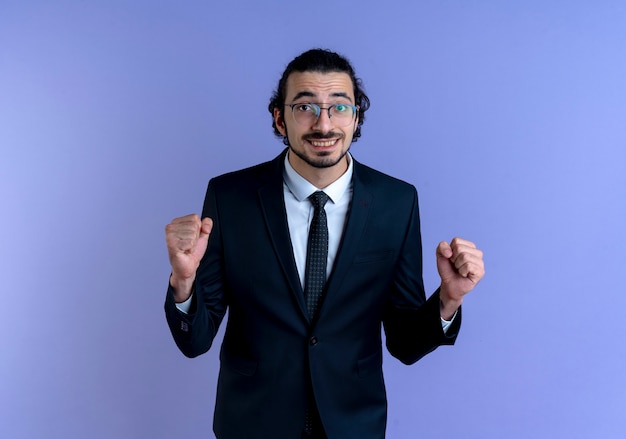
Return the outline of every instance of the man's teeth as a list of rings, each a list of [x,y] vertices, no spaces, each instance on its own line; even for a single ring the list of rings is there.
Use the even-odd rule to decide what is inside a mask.
[[[310,143],[315,146],[318,147],[326,147],[331,146],[336,143],[336,139],[332,139],[334,140],[322,141],[318,141],[310,140]]]

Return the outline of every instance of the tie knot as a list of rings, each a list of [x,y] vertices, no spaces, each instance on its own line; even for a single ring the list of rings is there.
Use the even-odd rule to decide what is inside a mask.
[[[325,192],[321,191],[316,191],[308,197],[315,209],[319,209],[324,207],[329,198],[329,197]]]

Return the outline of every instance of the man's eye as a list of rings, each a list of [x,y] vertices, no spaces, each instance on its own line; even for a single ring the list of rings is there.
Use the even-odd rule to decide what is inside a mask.
[[[300,104],[295,107],[297,111],[302,112],[314,112],[314,110],[312,106],[308,104]]]
[[[343,104],[339,104],[335,105],[335,110],[340,113],[344,113],[349,111],[350,109],[351,108],[347,105]]]

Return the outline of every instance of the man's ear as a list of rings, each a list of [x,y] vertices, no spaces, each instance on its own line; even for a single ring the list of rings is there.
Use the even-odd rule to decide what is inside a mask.
[[[279,108],[274,108],[273,114],[276,127],[279,132],[285,137],[286,137],[286,128],[285,126],[283,117]]]

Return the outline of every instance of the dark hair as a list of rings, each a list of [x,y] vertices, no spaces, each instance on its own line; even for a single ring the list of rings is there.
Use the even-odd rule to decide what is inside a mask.
[[[361,79],[356,77],[355,71],[349,61],[344,57],[336,53],[326,49],[313,49],[303,53],[295,58],[288,64],[279,81],[278,85],[271,98],[268,109],[272,116],[272,126],[277,137],[284,137],[278,130],[273,116],[275,107],[279,109],[282,118],[284,119],[286,85],[289,75],[294,72],[318,72],[322,73],[339,72],[348,74],[352,80],[355,99],[355,105],[359,106],[357,128],[353,135],[353,141],[356,141],[361,135],[361,127],[365,119],[365,112],[370,108],[370,100],[364,91]],[[286,137],[282,140],[287,146],[288,142]]]

